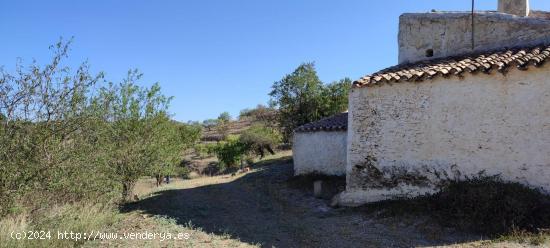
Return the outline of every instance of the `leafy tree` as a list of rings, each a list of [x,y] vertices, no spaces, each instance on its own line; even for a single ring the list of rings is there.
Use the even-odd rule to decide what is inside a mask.
[[[102,88],[99,101],[108,110],[105,117],[109,122],[109,138],[108,143],[111,147],[110,162],[115,170],[115,178],[122,186],[122,198],[130,201],[132,191],[138,178],[149,173],[151,166],[162,164],[173,157],[163,158],[160,154],[166,155],[167,150],[159,150],[159,145],[166,141],[158,139],[166,129],[165,122],[169,122],[166,117],[168,108],[171,98],[161,94],[159,85],[155,84],[149,88],[143,88],[136,85],[142,76],[136,69],[128,72],[126,79],[118,85],[111,84],[107,87]],[[173,149],[172,146],[166,149]]]
[[[121,196],[128,199],[137,178],[160,170],[173,169],[183,149],[196,141],[200,136],[201,127],[180,124],[171,120],[167,111],[171,98],[162,95],[158,83],[149,88],[138,87],[136,83],[142,75],[135,70],[129,72],[123,83],[102,85],[105,81],[103,73],[91,75],[88,63],[83,63],[75,71],[62,64],[68,54],[70,42],[61,41],[51,48],[54,53],[51,61],[44,66],[34,63],[26,67],[18,63],[15,73],[9,73],[0,68],[0,171],[0,216],[5,215],[18,204],[17,199],[34,199],[23,202],[31,211],[38,207],[77,201],[108,202]]]
[[[229,135],[226,139],[218,144],[215,151],[217,157],[219,162],[222,167],[236,167],[242,160],[244,156],[247,152],[247,146],[239,141],[239,139],[237,136]]]
[[[196,123],[191,123],[193,124],[181,124],[177,125],[179,129],[179,134],[182,138],[185,145],[185,148],[188,148],[197,143],[200,139],[202,135],[202,129],[201,125]]]
[[[280,134],[277,130],[265,126],[261,124],[256,124],[251,127],[243,132],[239,137],[239,141],[246,146],[247,151],[251,152],[255,155],[260,156],[260,158],[263,158],[265,154],[265,150],[272,154],[276,154],[275,153],[272,148],[280,143],[282,138]]]
[[[172,121],[170,119],[165,113],[160,113],[153,121],[153,138],[151,156],[153,156],[153,161],[150,168],[150,175],[156,178],[157,186],[161,185],[163,177],[166,176],[176,175],[181,172],[178,168],[182,158],[184,150],[190,147],[199,140],[201,132],[200,126],[195,126],[187,125]]]
[[[338,81],[332,83],[325,86],[323,90],[322,99],[323,107],[322,105],[323,112],[323,116],[330,116],[348,110],[348,103],[349,91],[351,88],[352,80],[348,78],[345,78]]]
[[[285,138],[288,140],[292,133],[293,129],[302,124],[317,120],[321,118],[320,99],[323,89],[322,83],[318,77],[313,63],[306,63],[301,65],[293,72],[287,75],[281,80],[274,83],[270,95],[275,105],[278,109],[279,121]]]
[[[51,61],[42,66],[34,62],[28,66],[23,66],[19,61],[13,74],[0,69],[0,114],[2,118],[0,125],[0,216],[7,213],[14,205],[16,199],[33,198],[32,204],[39,206],[45,202],[50,203],[85,200],[98,200],[110,195],[114,187],[109,176],[110,169],[105,162],[102,146],[102,134],[103,121],[99,118],[101,109],[95,108],[89,97],[92,88],[103,80],[103,74],[92,75],[89,71],[89,64],[83,63],[75,71],[64,65],[63,60],[68,54],[70,42],[61,41],[49,48],[54,52]],[[38,199],[27,194],[42,195]]]
[[[246,157],[250,158],[256,156],[264,157],[266,151],[274,155],[273,147],[281,142],[281,136],[278,131],[260,124],[257,124],[243,132],[240,136],[230,135],[223,141],[217,144],[214,150],[220,164],[220,171],[227,167],[234,168],[241,164]]]
[[[203,127],[210,131],[211,129],[211,128],[215,127],[218,123],[218,120],[216,119],[206,119],[208,120],[204,120],[202,124]]]
[[[270,94],[272,106],[277,108],[278,114],[278,119],[283,135],[285,141],[289,141],[293,131],[298,126],[338,113],[347,109],[347,91],[350,83],[348,78],[325,86],[318,77],[313,63],[306,63],[301,65],[294,71],[273,84]]]
[[[228,112],[223,112],[217,120],[216,129],[216,131],[221,138],[222,139],[226,139],[229,134],[230,124],[230,118],[223,114]]]
[[[219,120],[217,121],[227,122],[231,121],[232,118],[228,111],[224,112],[222,112],[217,119]]]

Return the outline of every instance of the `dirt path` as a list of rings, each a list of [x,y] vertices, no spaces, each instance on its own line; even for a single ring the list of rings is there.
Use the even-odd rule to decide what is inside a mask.
[[[222,235],[228,234],[250,244],[259,244],[265,247],[355,247],[359,245],[365,247],[405,247],[450,245],[465,242],[467,238],[452,231],[430,225],[428,221],[416,218],[412,219],[378,218],[359,210],[329,208],[326,200],[316,199],[306,190],[295,189],[289,186],[288,180],[292,175],[292,164],[287,161],[271,164],[243,175],[202,178],[182,181],[172,185],[173,189],[162,191],[128,207],[127,211],[140,210],[146,214],[166,216],[175,219],[178,224],[184,225],[190,222],[206,232]]]

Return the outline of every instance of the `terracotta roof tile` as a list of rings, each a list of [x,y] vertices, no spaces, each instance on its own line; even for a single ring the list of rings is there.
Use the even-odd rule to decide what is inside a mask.
[[[403,64],[387,68],[373,74],[361,78],[353,83],[353,87],[358,88],[381,84],[387,82],[420,81],[441,76],[459,76],[465,72],[472,73],[482,72],[489,73],[494,70],[502,73],[506,72],[509,68],[516,68],[522,70],[527,70],[529,66],[540,66],[550,59],[550,46],[547,45],[534,47],[505,49],[498,51],[494,51],[447,58],[423,61],[407,64]]]
[[[348,112],[342,113],[313,122],[303,125],[295,129],[295,132],[303,132],[326,131],[347,131],[348,116]]]

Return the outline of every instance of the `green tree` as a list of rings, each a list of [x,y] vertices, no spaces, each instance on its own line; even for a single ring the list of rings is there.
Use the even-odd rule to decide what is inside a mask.
[[[6,214],[16,203],[16,199],[35,199],[27,202],[29,208],[70,201],[90,200],[95,201],[108,197],[115,187],[110,179],[110,169],[107,165],[102,147],[104,121],[100,118],[102,110],[95,107],[89,97],[92,93],[92,88],[103,80],[103,74],[92,75],[89,70],[89,64],[83,63],[75,71],[63,64],[68,54],[70,43],[62,40],[49,48],[54,52],[51,61],[42,66],[34,62],[26,67],[18,63],[15,72],[11,73],[0,69],[0,114],[3,120],[0,124],[0,215]],[[42,197],[36,198],[36,194]]]
[[[294,71],[273,84],[270,94],[271,99],[271,103],[277,110],[279,123],[285,141],[289,142],[293,131],[298,126],[338,113],[347,109],[348,93],[350,82],[347,78],[325,86],[318,77],[313,63],[306,63],[301,65]]]
[[[35,63],[25,67],[18,63],[14,74],[0,69],[0,216],[5,215],[22,204],[31,211],[37,208],[68,202],[86,201],[94,203],[107,202],[120,198],[129,199],[135,182],[139,177],[151,174],[154,169],[163,170],[177,163],[183,148],[196,141],[200,136],[201,126],[182,125],[171,120],[167,111],[171,98],[162,95],[158,83],[149,88],[138,87],[136,83],[142,75],[135,70],[129,72],[127,78],[120,84],[111,83],[101,86],[105,81],[103,73],[92,75],[86,62],[74,70],[64,65],[64,60],[68,55],[70,42],[62,41],[51,47],[54,53],[50,62],[43,65]],[[34,199],[21,201],[17,199]]]
[[[322,116],[330,116],[348,110],[348,101],[349,93],[352,84],[352,80],[348,78],[345,78],[340,80],[324,86],[322,96]]]
[[[218,124],[218,120],[216,119],[207,119],[202,122],[202,126],[208,130],[209,131]]]
[[[179,166],[182,159],[184,151],[188,148],[191,147],[199,140],[201,131],[200,127],[183,124],[173,121],[165,113],[161,113],[153,119],[153,139],[151,147],[152,148],[151,152],[152,160],[149,174],[155,178],[157,182],[157,186],[161,185],[163,177],[177,175]]]
[[[281,142],[282,138],[279,132],[275,129],[267,127],[261,124],[256,124],[246,130],[240,135],[239,140],[241,143],[245,145],[247,151],[252,152],[253,154],[262,158],[264,157],[266,151],[272,154],[276,154],[275,153],[273,148]]]
[[[226,139],[229,133],[231,117],[229,113],[228,112],[224,112],[219,115],[219,116],[216,123],[216,130],[218,134],[219,136],[220,134],[221,139]]]
[[[161,94],[159,85],[155,84],[149,88],[143,88],[136,85],[142,76],[136,69],[128,72],[126,79],[118,85],[112,84],[101,89],[99,102],[106,107],[106,114],[105,118],[109,123],[109,132],[108,139],[110,164],[114,167],[115,179],[122,187],[122,200],[129,200],[135,184],[140,177],[151,171],[151,167],[172,159],[172,157],[164,158],[159,153],[165,156],[168,151],[172,152],[172,147],[159,151],[159,145],[166,141],[158,138],[166,129],[167,111],[171,98]]]
[[[185,148],[188,148],[192,146],[198,142],[202,136],[202,128],[200,124],[196,123],[188,124],[184,124],[176,123],[179,129],[179,134],[182,138],[185,145]]]
[[[228,122],[231,121],[232,118],[230,114],[228,113],[230,112],[224,111],[226,112],[222,112],[217,119],[220,121]]]
[[[238,136],[228,135],[226,139],[218,144],[215,150],[216,155],[221,166],[220,168],[224,168],[231,167],[235,168],[241,162],[248,150],[246,145],[240,142]]]
[[[301,65],[293,72],[287,75],[281,80],[274,83],[270,94],[272,101],[278,109],[279,121],[284,136],[288,141],[294,129],[300,125],[320,119],[323,116],[320,108],[320,100],[323,90],[323,85],[321,81],[318,77],[313,63],[306,63]]]

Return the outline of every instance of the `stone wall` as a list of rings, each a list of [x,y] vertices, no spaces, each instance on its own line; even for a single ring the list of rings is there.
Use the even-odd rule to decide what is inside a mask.
[[[347,177],[347,189],[340,197],[341,205],[355,205],[398,197],[411,197],[422,194],[435,192],[442,180],[463,178],[480,174],[499,175],[505,180],[519,182],[550,193],[550,65],[539,68],[530,68],[526,72],[513,69],[505,75],[495,72],[491,75],[481,73],[476,75],[466,74],[462,77],[437,78],[420,82],[405,82],[353,89],[350,95]]]
[[[346,161],[346,147],[347,131],[334,131],[330,132],[322,131],[317,132],[298,132],[294,134],[293,149],[293,158],[295,175],[300,175],[314,173],[328,175],[345,175]]]
[[[543,18],[545,12],[534,12],[534,17],[522,17],[496,12],[476,12],[475,17],[475,47],[473,51],[471,45],[471,14],[466,12],[433,12],[435,13],[405,14],[400,16],[398,41],[399,49],[399,63],[413,62],[422,60],[452,56],[468,53],[511,47],[544,44],[550,43],[550,20]]]

